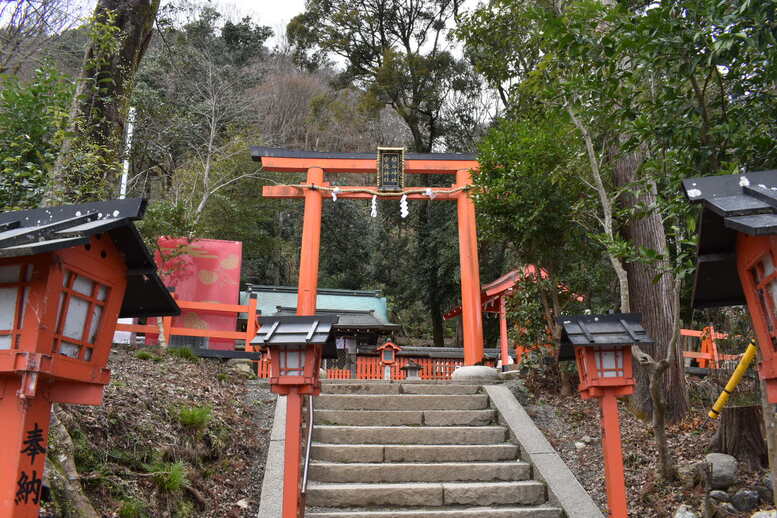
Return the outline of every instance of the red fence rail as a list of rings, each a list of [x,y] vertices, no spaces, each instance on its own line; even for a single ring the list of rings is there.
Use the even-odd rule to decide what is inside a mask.
[[[247,331],[203,329],[172,326],[172,317],[162,317],[162,326],[165,337],[169,340],[170,336],[190,336],[238,340],[245,340],[246,351],[255,351],[250,343],[257,333],[257,302],[256,298],[251,298],[248,305],[227,304],[176,300],[179,307],[183,310],[195,310],[200,312],[221,313],[247,313]],[[159,326],[155,324],[148,324],[144,325],[117,323],[115,330],[151,334],[159,334]]]
[[[683,351],[683,358],[695,359],[700,367],[707,368],[716,369],[720,368],[723,361],[738,360],[738,355],[723,354],[719,353],[716,342],[717,339],[724,339],[728,337],[728,334],[716,332],[713,326],[706,326],[701,331],[685,329],[680,330],[681,336],[700,338],[700,351]]]

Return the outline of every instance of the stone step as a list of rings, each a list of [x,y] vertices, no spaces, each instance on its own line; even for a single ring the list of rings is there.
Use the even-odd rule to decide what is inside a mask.
[[[327,394],[438,394],[452,394],[456,395],[482,393],[482,386],[452,383],[409,383],[387,382],[329,382],[322,380],[322,393]]]
[[[519,453],[518,446],[510,443],[475,445],[433,445],[341,444],[312,443],[311,455],[314,460],[345,463],[404,462],[469,462],[514,460],[518,458]]]
[[[316,409],[323,410],[454,410],[475,410],[488,408],[488,396],[484,394],[456,395],[409,395],[395,394],[377,395],[349,394],[345,395],[337,394],[320,394],[314,404]]]
[[[516,461],[509,462],[493,462],[479,463],[475,462],[447,463],[346,463],[314,462],[310,464],[309,479],[321,482],[349,483],[354,482],[370,483],[377,482],[442,482],[465,481],[510,481],[527,480],[531,474],[531,466],[527,463]]]
[[[473,505],[484,506],[505,504],[532,505],[543,504],[546,499],[546,490],[544,484],[534,481],[514,481],[510,482],[454,482],[432,483],[383,483],[379,484],[351,483],[346,484],[310,482],[306,492],[307,505],[315,507],[358,507],[381,506],[403,507],[418,506],[437,507],[447,505]]]
[[[426,508],[395,510],[347,510],[312,512],[308,511],[304,514],[308,518],[563,518],[561,509],[550,507],[504,507]]]
[[[495,421],[495,410],[430,410],[426,411],[416,410],[412,411],[398,410],[385,411],[375,410],[315,410],[315,424],[320,425],[375,426],[425,425],[436,426],[479,426],[491,424]]]
[[[425,426],[421,427],[405,426],[337,426],[324,425],[313,427],[313,441],[337,444],[486,444],[503,443],[506,439],[506,428],[502,426],[482,426],[476,427],[454,426]]]

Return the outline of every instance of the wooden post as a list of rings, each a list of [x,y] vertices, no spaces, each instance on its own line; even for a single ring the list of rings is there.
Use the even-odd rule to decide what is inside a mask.
[[[500,296],[499,299],[500,339],[500,344],[502,364],[502,370],[505,371],[508,363],[509,353],[508,334],[506,316],[506,301],[504,296]]]
[[[246,350],[254,351],[254,347],[250,345],[257,333],[257,323],[256,319],[257,301],[255,294],[250,294],[247,312],[247,320],[245,346]]]
[[[457,201],[462,303],[462,320],[464,340],[464,365],[473,365],[480,362],[483,357],[483,330],[480,285],[476,217],[474,203],[465,190],[458,194]],[[456,174],[456,187],[464,187],[472,184],[471,173],[467,170],[459,170]]]
[[[7,376],[0,379],[0,391],[6,395],[0,399],[0,413],[3,417],[2,438],[0,442],[0,458],[4,459],[0,465],[0,515],[4,518],[37,518],[39,514],[43,475],[48,444],[51,403],[40,394],[31,398],[25,398],[17,396],[20,380],[19,376]],[[20,382],[27,383],[26,375]]]
[[[323,202],[321,192],[307,188],[304,193],[305,201],[302,240],[300,255],[300,265],[298,287],[297,316],[314,316],[316,311],[317,283],[318,278],[322,211]],[[324,174],[323,169],[316,167],[310,167],[307,173],[307,183],[313,185],[320,185],[324,183]]]
[[[302,419],[302,398],[298,391],[298,387],[291,387],[287,396],[287,405],[284,454],[284,481],[282,518],[298,518],[304,515],[300,483],[301,483],[301,471],[300,467],[302,439],[301,435]]]
[[[612,391],[605,389],[603,396],[599,398],[601,414],[602,446],[604,461],[606,490],[609,513],[609,518],[627,518],[628,514],[622,451],[621,442],[617,400]]]

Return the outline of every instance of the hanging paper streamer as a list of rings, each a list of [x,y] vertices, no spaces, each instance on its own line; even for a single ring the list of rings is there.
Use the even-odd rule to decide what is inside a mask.
[[[377,196],[373,194],[371,204],[371,211],[370,215],[374,218],[377,217]]]
[[[341,192],[339,187],[335,187],[332,191],[331,196],[332,194],[332,200],[336,202],[337,200],[337,193]]]
[[[433,188],[426,188],[425,194],[431,199],[434,199],[435,195],[432,189]]]
[[[400,200],[400,214],[402,218],[406,218],[409,214],[408,206],[407,202],[407,198],[406,194],[403,194]]]

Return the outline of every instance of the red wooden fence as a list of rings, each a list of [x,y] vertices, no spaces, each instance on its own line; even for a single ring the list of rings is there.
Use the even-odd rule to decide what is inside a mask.
[[[216,338],[232,340],[244,340],[248,351],[254,351],[250,343],[255,336],[258,328],[256,319],[257,313],[257,302],[256,298],[250,298],[248,305],[226,304],[175,300],[182,310],[195,310],[200,312],[217,313],[247,313],[247,331],[203,329],[198,328],[172,327],[172,317],[162,317],[164,334],[167,340],[172,336],[177,335]],[[159,334],[159,328],[151,317],[152,324],[141,325],[117,323],[115,330],[120,331],[125,331],[138,333]]]
[[[716,340],[728,338],[728,334],[716,332],[712,326],[704,327],[701,331],[682,329],[680,331],[681,336],[695,337],[700,339],[700,349],[698,352],[694,351],[683,351],[683,358],[696,359],[699,367],[715,369],[719,368],[723,361],[739,359],[737,355],[732,355],[719,353],[717,347]]]

